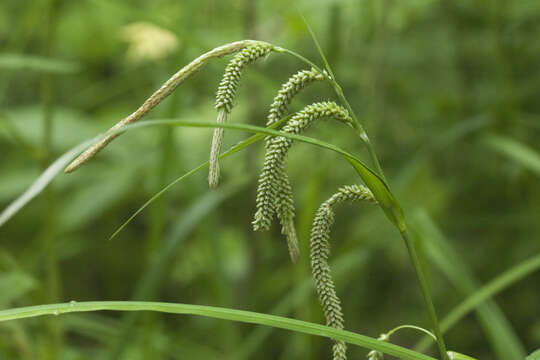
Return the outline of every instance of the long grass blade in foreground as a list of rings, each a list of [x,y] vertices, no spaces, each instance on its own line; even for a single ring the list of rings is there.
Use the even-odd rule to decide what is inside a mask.
[[[77,312],[100,311],[150,311],[176,314],[195,315],[254,324],[264,325],[308,334],[336,339],[368,349],[373,349],[406,360],[436,360],[431,357],[408,349],[366,336],[343,330],[339,330],[326,326],[288,318],[278,316],[240,310],[198,305],[157,302],[115,301],[72,302],[66,303],[42,305],[10,309],[0,311],[0,321],[6,321],[48,315],[57,315]]]
[[[200,197],[196,202],[183,211],[179,219],[172,224],[172,228],[160,242],[159,249],[155,250],[155,255],[146,267],[143,274],[139,279],[136,287],[131,296],[131,300],[137,301],[155,299],[164,285],[170,280],[171,269],[178,259],[178,254],[184,242],[201,221],[207,218],[208,214],[217,208],[226,200],[241,189],[243,184],[237,184],[221,187]],[[118,359],[122,357],[122,352],[133,337],[137,329],[136,322],[141,313],[135,311],[124,317],[118,335],[110,339],[109,350],[106,359]]]

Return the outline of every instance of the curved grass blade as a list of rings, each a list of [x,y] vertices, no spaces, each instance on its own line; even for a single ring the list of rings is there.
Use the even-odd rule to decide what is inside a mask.
[[[468,266],[464,262],[438,228],[427,212],[422,210],[417,212],[414,217],[413,228],[423,241],[428,256],[459,292],[467,296],[472,294],[478,289],[479,285]],[[521,359],[526,356],[524,347],[510,323],[496,303],[491,300],[487,300],[476,308],[479,322],[498,359],[504,360],[509,359]]]
[[[538,175],[540,175],[540,153],[526,145],[523,144],[511,138],[497,135],[489,135],[484,138],[483,142],[495,150],[514,160]]]
[[[7,206],[0,214],[0,227],[2,226],[45,188],[53,179],[56,175],[62,171],[64,167],[72,161],[81,152],[90,145],[102,138],[102,135],[82,143],[65,153],[48,167],[30,186],[25,192]]]
[[[240,310],[200,305],[154,302],[120,301],[101,301],[73,302],[65,303],[41,305],[10,309],[0,311],[0,321],[6,321],[48,315],[56,315],[79,312],[100,311],[150,311],[175,314],[194,315],[253,324],[263,325],[319,336],[340,340],[368,349],[373,349],[406,360],[436,360],[431,357],[405,348],[366,336],[343,330],[339,330],[326,326],[289,318],[272,315]]]
[[[491,298],[498,293],[536,271],[540,269],[540,254],[525,260],[508,270],[504,272],[480,288],[463,301],[450,312],[441,322],[441,329],[444,333],[449,330],[468,314],[487,300]],[[430,343],[430,339],[426,337],[418,344],[414,347],[419,351],[424,351]]]
[[[130,125],[119,130],[123,131],[138,127],[162,125],[191,127],[212,128],[218,127],[228,129],[245,131],[263,134],[273,136],[280,136],[307,143],[336,152],[344,157],[350,163],[367,186],[373,193],[380,206],[390,221],[394,224],[401,230],[406,228],[403,213],[398,203],[390,191],[388,186],[381,177],[368,167],[360,160],[353,155],[338,147],[332,144],[309,137],[297,135],[256,126],[244,124],[220,124],[213,122],[204,122],[173,120],[153,120],[142,123]]]
[[[206,161],[169,183],[165,187],[155,194],[140,207],[123,223],[118,227],[110,237],[109,240],[111,240],[117,236],[131,221],[147,207],[175,185],[209,166],[209,161]],[[256,134],[247,139],[240,142],[236,145],[232,146],[230,149],[223,153],[218,157],[220,160],[244,149],[248,146],[261,140],[266,136],[260,134]],[[285,122],[289,120],[292,115],[289,115],[268,127],[269,128],[274,128],[278,127]]]
[[[227,129],[244,131],[273,136],[280,136],[308,143],[323,148],[331,150],[345,157],[357,172],[367,186],[373,193],[379,204],[391,222],[397,225],[400,229],[405,226],[402,210],[390,191],[386,183],[376,174],[353,155],[332,144],[327,143],[313,138],[288,133],[251,125],[241,124],[220,124],[213,122],[204,122],[173,120],[154,120],[142,123],[134,124],[119,128],[113,132],[109,132],[106,136],[137,128],[155,126],[176,126],[206,128],[214,128],[218,127]],[[0,220],[4,217],[6,212],[10,210],[9,215],[12,216],[26,204],[29,200],[35,196],[60,172],[57,165],[60,163],[64,164],[67,158],[71,159],[78,153],[87,146],[101,140],[106,135],[102,135],[84,143],[70,150],[48,168],[37,181],[46,175],[47,181],[44,185],[39,187],[37,191],[33,191],[33,196],[25,201],[13,211],[9,209],[22,198],[26,193],[17,199],[4,210],[0,216]],[[235,152],[240,151],[241,149],[235,149]],[[0,221],[0,226],[4,223]]]

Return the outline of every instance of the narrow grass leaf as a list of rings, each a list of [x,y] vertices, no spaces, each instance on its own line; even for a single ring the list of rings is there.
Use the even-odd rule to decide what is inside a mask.
[[[48,167],[30,186],[27,190],[7,206],[0,214],[0,227],[2,226],[45,188],[53,179],[56,175],[62,171],[64,167],[72,161],[79,153],[102,137],[100,136],[97,137],[82,143],[65,153]]]
[[[155,194],[140,207],[123,223],[115,231],[110,237],[109,240],[111,240],[117,236],[131,221],[147,207],[174,186],[209,166],[209,161],[206,161],[171,182]],[[222,159],[236,153],[265,138],[265,136],[261,134],[256,134],[244,140],[233,146],[228,150],[220,155],[218,159]],[[279,121],[269,126],[268,128],[274,128],[278,127],[291,118],[292,114],[283,118]]]
[[[480,286],[472,274],[469,268],[455,251],[434,222],[424,210],[419,210],[414,215],[412,225],[415,233],[423,239],[427,254],[433,262],[449,280],[457,290],[465,296],[473,294]],[[504,360],[524,358],[526,354],[523,346],[508,320],[494,301],[488,300],[476,308],[479,321],[498,359]]]
[[[480,288],[463,301],[445,316],[441,322],[441,329],[444,333],[449,330],[468,314],[487,300],[529,275],[540,269],[540,254],[525,260],[508,270],[504,272]],[[426,349],[431,340],[426,337],[414,348],[420,351]]]
[[[199,305],[156,302],[116,301],[92,301],[88,302],[74,302],[33,306],[9,309],[0,311],[0,322],[5,321],[48,315],[57,315],[70,313],[96,311],[149,311],[176,314],[195,315],[213,318],[268,326],[339,340],[368,349],[373,349],[406,360],[436,360],[431,357],[399,346],[348,331],[335,329],[330,327],[294,319],[272,315],[233,309]]]
[[[540,153],[526,145],[523,144],[514,139],[508,137],[496,135],[489,135],[484,138],[483,142],[498,152],[506,156],[539,175],[540,175]]]
[[[405,226],[402,210],[390,191],[386,183],[376,174],[353,155],[332,144],[308,137],[251,125],[241,124],[220,124],[212,122],[204,122],[173,120],[154,120],[125,126],[107,134],[107,136],[137,128],[155,126],[173,126],[207,128],[221,127],[227,129],[244,131],[273,136],[280,136],[307,143],[336,152],[344,157],[353,167],[374,195],[379,204],[391,222],[397,225],[400,229]],[[87,146],[101,140],[104,136],[102,135],[73,148],[56,161],[36,181],[40,186],[32,186],[20,197],[0,214],[0,226],[18,211],[44,188],[61,170],[58,166],[70,161]],[[252,138],[249,143],[235,149],[230,154],[240,151],[246,146],[261,138]],[[197,171],[209,165],[201,165],[200,169],[191,171]],[[31,197],[27,197],[26,193],[32,193]],[[39,180],[45,178],[47,182]],[[4,216],[6,218],[2,223]]]
[[[68,61],[30,55],[9,53],[0,54],[0,70],[21,71],[33,71],[60,74],[71,74],[76,73],[80,70],[80,66],[77,63]]]

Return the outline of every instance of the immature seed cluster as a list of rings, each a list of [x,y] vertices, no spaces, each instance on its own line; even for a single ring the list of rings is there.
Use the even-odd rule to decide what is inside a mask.
[[[292,188],[287,174],[285,170],[284,164],[281,165],[279,177],[281,181],[280,191],[275,201],[277,216],[282,228],[282,234],[286,235],[290,255],[293,262],[296,262],[299,255],[299,251],[298,242],[294,225],[294,220],[295,210],[292,192]],[[267,126],[274,124],[282,118],[288,111],[288,107],[294,97],[303,89],[313,82],[324,80],[324,76],[315,69],[309,70],[302,70],[290,77],[287,82],[283,84],[272,102],[267,119]],[[266,149],[270,145],[271,136],[266,138]]]
[[[265,43],[257,43],[243,49],[236,54],[226,67],[225,72],[218,88],[216,98],[216,108],[218,111],[217,123],[225,123],[233,107],[236,94],[243,71],[246,66],[267,55],[273,50],[273,45]],[[214,188],[218,185],[220,172],[218,159],[224,135],[224,128],[215,128],[213,136],[210,155],[209,177],[208,175],[209,187]]]
[[[344,325],[344,321],[339,298],[335,290],[328,261],[330,250],[329,244],[331,227],[334,222],[334,215],[333,206],[346,201],[353,202],[365,200],[375,203],[375,200],[370,190],[363,186],[355,185],[341,187],[338,192],[320,206],[316,214],[312,227],[310,242],[310,254],[312,271],[315,282],[318,295],[326,320],[327,325],[339,329],[343,329]],[[346,346],[344,342],[340,341],[335,341],[333,348],[333,360],[346,360]],[[378,359],[374,356],[373,360]]]
[[[315,81],[321,81],[325,79],[324,75],[312,68],[311,70],[302,70],[291,76],[286,83],[284,83],[275,98],[273,99],[267,119],[267,126],[268,126],[278,121],[287,113],[288,107],[294,97],[303,89]]]
[[[254,230],[269,230],[275,211],[282,225],[282,231],[286,236],[292,260],[295,261],[298,255],[298,245],[293,223],[294,213],[294,203],[290,183],[285,171],[285,160],[287,153],[293,142],[291,139],[283,137],[275,137],[268,140],[263,169],[259,178],[259,184],[257,194],[257,209],[253,222]],[[307,129],[315,121],[322,118],[332,118],[347,124],[351,124],[352,120],[345,109],[333,102],[321,102],[306,106],[303,110],[295,114],[281,130],[292,134],[298,134]]]

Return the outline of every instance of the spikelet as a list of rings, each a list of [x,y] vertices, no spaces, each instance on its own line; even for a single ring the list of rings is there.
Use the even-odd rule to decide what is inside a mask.
[[[311,70],[301,70],[289,78],[287,82],[283,84],[277,95],[273,99],[267,119],[267,126],[268,126],[278,121],[287,113],[288,107],[294,97],[303,89],[315,81],[321,81],[325,79],[324,75],[312,68]]]
[[[292,140],[284,137],[273,137],[268,143],[262,172],[259,178],[259,184],[257,194],[257,209],[253,222],[254,230],[269,230],[274,214],[277,210],[282,226],[282,232],[289,236],[287,240],[290,248],[292,243],[297,242],[293,224],[294,212],[294,204],[290,184],[285,172],[285,160],[288,150],[292,145]],[[308,128],[316,120],[323,118],[332,118],[350,125],[352,120],[345,109],[332,102],[322,102],[308,105],[301,111],[295,114],[282,129],[282,131],[294,134],[300,133]],[[294,261],[295,255],[291,253],[291,257]],[[298,247],[297,243],[294,247]]]
[[[215,107],[218,111],[217,123],[225,123],[234,105],[236,94],[243,71],[246,66],[267,55],[273,50],[273,46],[266,43],[257,43],[243,49],[236,54],[226,67],[224,74],[217,91]],[[221,128],[215,128],[213,136],[210,157],[209,175],[208,178],[210,188],[214,188],[218,185],[220,172],[218,158],[223,140],[224,130]]]
[[[310,242],[310,254],[312,271],[316,286],[316,288],[326,321],[327,326],[333,327],[339,329],[343,329],[344,325],[344,321],[339,298],[336,293],[334,284],[331,275],[328,259],[330,252],[330,246],[329,244],[331,227],[334,222],[334,215],[333,206],[346,201],[358,201],[365,200],[375,202],[374,198],[370,190],[363,186],[355,185],[341,187],[338,192],[320,206],[315,217],[312,228]],[[346,346],[344,342],[340,341],[335,341],[333,348],[333,360],[346,360]]]
[[[283,164],[279,178],[280,184],[278,188],[278,194],[274,201],[278,219],[279,219],[282,229],[282,234],[286,235],[290,255],[294,264],[299,256],[299,247],[294,222],[295,210],[291,186]],[[312,68],[311,70],[301,70],[289,78],[287,82],[283,84],[272,102],[267,119],[267,126],[271,125],[278,121],[287,113],[289,104],[296,95],[303,89],[315,81],[319,81],[324,80],[324,76],[316,70]],[[266,137],[266,146],[267,150],[270,143],[271,137]]]

